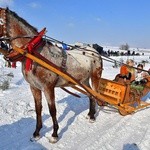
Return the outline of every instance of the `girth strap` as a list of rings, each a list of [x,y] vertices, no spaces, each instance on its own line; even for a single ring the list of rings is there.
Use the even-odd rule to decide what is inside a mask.
[[[67,55],[66,50],[63,49],[62,52],[62,58],[63,56],[62,62],[62,66],[61,67],[63,71],[66,71],[66,67]]]

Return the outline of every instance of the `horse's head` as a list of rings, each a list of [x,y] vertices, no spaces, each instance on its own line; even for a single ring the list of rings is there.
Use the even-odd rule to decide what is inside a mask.
[[[0,54],[1,52],[4,56],[8,55],[7,56],[13,55],[18,55],[18,53],[12,53],[15,51],[12,49],[13,45],[20,47],[21,47],[27,44],[30,39],[38,33],[36,28],[35,28],[28,23],[23,19],[16,14],[16,13],[12,11],[7,8],[0,8]]]

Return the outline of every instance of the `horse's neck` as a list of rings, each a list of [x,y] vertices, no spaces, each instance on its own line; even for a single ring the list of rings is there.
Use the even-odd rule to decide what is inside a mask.
[[[33,36],[37,34],[37,32],[27,25],[20,21],[19,20],[19,19],[14,17],[13,15],[9,15],[10,24],[9,27],[9,35],[11,38],[27,36]],[[12,41],[12,45],[13,44],[17,46],[20,47],[26,44],[31,39],[29,38],[16,38],[16,39]]]

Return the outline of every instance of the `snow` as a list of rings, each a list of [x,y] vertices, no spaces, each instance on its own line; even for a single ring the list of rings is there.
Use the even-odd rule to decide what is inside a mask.
[[[90,123],[86,118],[88,111],[88,98],[84,95],[77,92],[81,97],[80,99],[66,93],[60,89],[56,87],[56,100],[57,114],[59,125],[59,141],[53,145],[49,141],[49,137],[51,136],[52,128],[52,122],[51,120],[45,98],[43,95],[43,110],[42,114],[43,120],[43,127],[41,131],[41,137],[38,141],[32,142],[30,140],[34,131],[35,127],[36,119],[35,113],[34,102],[32,95],[30,91],[29,85],[24,79],[21,72],[21,66],[18,62],[16,69],[9,68],[5,68],[5,71],[13,72],[14,76],[10,84],[10,88],[4,91],[0,91],[0,113],[1,111],[0,120],[0,150],[150,150],[150,108],[143,109],[131,115],[121,116],[115,108],[111,106],[105,107],[101,107],[97,106],[96,118],[96,122]],[[119,68],[113,68],[111,62],[104,61],[104,68],[102,76],[109,79],[113,79],[118,72],[119,74]],[[147,60],[150,61],[148,56],[132,56],[135,61],[139,62],[143,60]],[[111,57],[117,60],[123,59],[125,61],[127,58],[127,56],[122,56],[118,57]],[[145,65],[145,69],[149,69],[150,66],[147,62]]]

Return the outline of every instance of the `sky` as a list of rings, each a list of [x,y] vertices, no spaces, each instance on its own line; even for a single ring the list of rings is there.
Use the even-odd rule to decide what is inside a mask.
[[[47,36],[51,37],[64,42],[70,44],[77,42],[89,43],[90,44],[97,43],[101,45],[119,46],[127,43],[130,47],[145,48],[150,48],[150,11],[150,0],[79,0],[30,0],[0,0],[0,7],[4,7],[8,6],[11,10],[16,12],[19,16],[23,18],[29,23],[35,27],[40,31],[45,27],[47,28]]]

